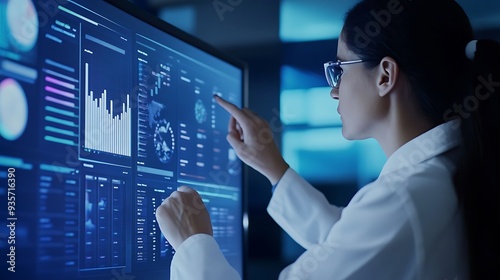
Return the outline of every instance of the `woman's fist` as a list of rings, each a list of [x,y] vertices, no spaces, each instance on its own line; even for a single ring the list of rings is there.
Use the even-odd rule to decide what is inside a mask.
[[[204,234],[213,235],[213,231],[209,214],[200,196],[195,190],[185,186],[181,186],[168,197],[162,203],[156,210],[156,218],[161,231],[173,248],[177,249],[183,241],[193,235],[202,233]]]

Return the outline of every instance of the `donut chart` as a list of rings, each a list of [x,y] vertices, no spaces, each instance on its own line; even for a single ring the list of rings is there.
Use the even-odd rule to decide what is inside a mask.
[[[175,148],[175,139],[171,125],[170,127],[170,122],[167,122],[164,118],[157,123],[154,134],[153,138],[155,150],[155,152],[160,162],[164,163],[168,163],[172,159]]]
[[[33,3],[31,0],[9,0],[6,7],[8,35],[13,46],[20,51],[27,52],[33,49],[37,41],[38,35],[39,24],[37,12]]]
[[[22,87],[15,79],[8,78],[0,82],[0,136],[5,139],[11,141],[17,140],[24,132],[26,128],[28,120],[28,105],[25,93]]]

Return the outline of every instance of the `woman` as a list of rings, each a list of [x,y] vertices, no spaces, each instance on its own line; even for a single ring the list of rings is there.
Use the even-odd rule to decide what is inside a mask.
[[[332,98],[339,99],[338,113],[342,116],[344,138],[350,139],[375,138],[389,158],[377,180],[361,189],[344,209],[330,205],[324,197],[289,167],[281,156],[275,144],[258,140],[259,132],[270,129],[268,124],[247,109],[240,109],[218,97],[216,101],[232,115],[227,139],[244,162],[266,176],[273,186],[273,195],[267,211],[285,231],[307,250],[299,259],[281,272],[281,279],[491,279],[499,259],[498,225],[500,217],[497,205],[498,184],[500,113],[500,46],[493,41],[474,41],[470,23],[462,8],[452,0],[364,0],[348,12],[338,43],[337,61],[324,64]],[[239,279],[239,275],[228,265],[213,238],[209,216],[198,194],[190,188],[181,187],[157,209],[158,222],[163,233],[177,251],[172,264],[172,279]],[[198,205],[198,215],[190,215],[182,209]]]

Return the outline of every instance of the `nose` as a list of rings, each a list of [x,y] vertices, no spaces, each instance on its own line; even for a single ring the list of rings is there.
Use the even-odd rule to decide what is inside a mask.
[[[335,88],[332,88],[331,92],[330,93],[331,98],[335,99],[336,100],[340,99],[339,98],[339,90]]]

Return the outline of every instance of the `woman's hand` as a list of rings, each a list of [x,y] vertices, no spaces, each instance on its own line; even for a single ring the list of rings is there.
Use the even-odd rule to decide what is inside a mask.
[[[209,214],[200,196],[195,190],[185,186],[181,186],[178,190],[173,192],[156,210],[156,218],[162,233],[175,250],[179,247],[181,243],[191,236],[196,234],[205,233],[203,234],[213,235],[213,231]]]
[[[233,104],[226,101],[219,96],[214,95],[216,102],[232,115],[229,123],[227,139],[230,144],[235,150],[240,159],[248,165],[267,177],[271,184],[276,184],[288,168],[289,166],[284,160],[279,150],[274,141],[273,133],[270,128],[268,123],[259,117],[253,112],[247,109],[240,109]]]

